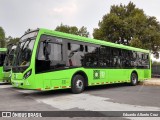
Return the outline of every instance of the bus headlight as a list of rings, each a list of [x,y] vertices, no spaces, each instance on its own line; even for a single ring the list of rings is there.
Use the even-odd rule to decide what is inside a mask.
[[[26,79],[32,74],[32,69],[30,70],[29,71],[25,73],[23,78]]]

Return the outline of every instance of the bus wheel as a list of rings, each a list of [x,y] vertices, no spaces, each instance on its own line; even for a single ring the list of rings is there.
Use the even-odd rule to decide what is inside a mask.
[[[76,94],[81,93],[84,89],[84,77],[80,75],[79,76],[78,74],[74,76],[72,80],[72,86],[71,84],[72,93]]]
[[[136,73],[134,72],[132,72],[131,77],[131,85],[133,86],[137,85],[138,81],[138,77]]]

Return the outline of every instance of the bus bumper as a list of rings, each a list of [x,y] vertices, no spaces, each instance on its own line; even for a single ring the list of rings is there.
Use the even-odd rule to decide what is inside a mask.
[[[20,88],[25,88],[23,87],[24,83],[23,80],[12,80],[11,83],[13,87]]]
[[[3,78],[3,82],[11,83],[11,72],[10,71],[8,72],[3,72],[4,74]]]

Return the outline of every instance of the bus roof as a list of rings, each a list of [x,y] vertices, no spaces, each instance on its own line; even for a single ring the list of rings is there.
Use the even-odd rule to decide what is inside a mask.
[[[7,50],[7,48],[0,48],[0,52],[6,52]]]
[[[94,44],[98,44],[101,45],[114,47],[124,49],[136,51],[142,52],[149,53],[149,50],[142,49],[128,46],[120,44],[119,44],[108,42],[101,40],[94,39],[80,36],[76,35],[74,35],[66,33],[56,31],[52,30],[44,29],[45,28],[40,28],[39,31],[40,32],[43,34],[45,34],[55,36],[69,39],[73,40],[77,40],[78,41],[90,43]]]

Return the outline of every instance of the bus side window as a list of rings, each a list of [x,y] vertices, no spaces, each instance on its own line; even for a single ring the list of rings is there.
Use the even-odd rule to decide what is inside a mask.
[[[146,54],[146,58],[145,65],[146,63],[146,68],[149,68],[150,67],[149,54],[146,53],[145,56]]]
[[[62,45],[60,44],[53,43],[49,43],[51,47],[51,52],[49,56],[49,60],[52,61],[53,60],[59,62],[57,61],[62,61]]]
[[[125,68],[126,58],[125,50],[122,49],[122,58],[121,56],[122,63],[122,67]]]
[[[6,55],[4,54],[0,54],[0,66],[3,66],[5,58]]]
[[[137,67],[139,68],[142,67],[142,54],[139,52],[137,52],[137,57],[138,55],[137,59],[138,57],[138,63]]]
[[[137,53],[135,52],[133,52],[133,58],[134,60],[137,59]]]
[[[39,44],[39,47],[37,53],[36,62],[35,66],[36,64],[36,73],[42,73],[40,72],[50,71],[56,69],[60,69],[64,67],[65,66],[65,62],[63,61],[62,52],[62,44],[54,43],[54,41],[51,41],[47,43],[50,47],[50,52],[46,54],[45,49],[46,49],[45,46],[46,48],[46,43],[45,41],[41,41]]]
[[[122,63],[121,56],[122,58],[122,53],[121,49],[118,48],[117,51],[118,49],[118,56],[117,54],[118,58],[118,67],[121,68],[122,67]]]
[[[106,61],[107,56],[107,54],[106,56],[107,51],[105,46],[101,46],[99,49],[99,66],[102,67],[107,67],[107,59]]]
[[[146,53],[141,54],[143,55],[142,64],[143,68],[149,68],[149,65],[148,54]]]
[[[117,68],[121,68],[122,67],[122,63],[121,54],[122,54],[120,49],[118,48],[113,48],[113,59],[114,63],[113,61],[113,66]]]
[[[43,42],[40,42],[38,52],[37,59],[40,60],[45,60],[45,57],[43,53]]]
[[[84,49],[84,46],[82,45],[72,43],[69,45],[68,43],[68,48],[71,48],[69,49],[68,49],[67,53],[68,59],[67,66],[74,66],[72,67],[78,66],[82,66],[84,58],[84,51],[83,53]]]
[[[111,53],[111,48],[107,46],[106,49],[106,54],[105,58],[106,64],[107,67],[111,67],[111,56],[110,51]]]
[[[85,61],[84,66],[87,67],[98,67],[99,62],[98,64],[98,58],[99,50],[98,49],[100,48],[92,46],[88,46],[88,51],[89,52],[85,53],[84,59],[85,57]]]
[[[122,53],[122,59],[121,57],[122,62],[122,66],[123,68],[127,68],[131,67],[131,55],[132,55],[128,50],[124,50],[123,48]]]

